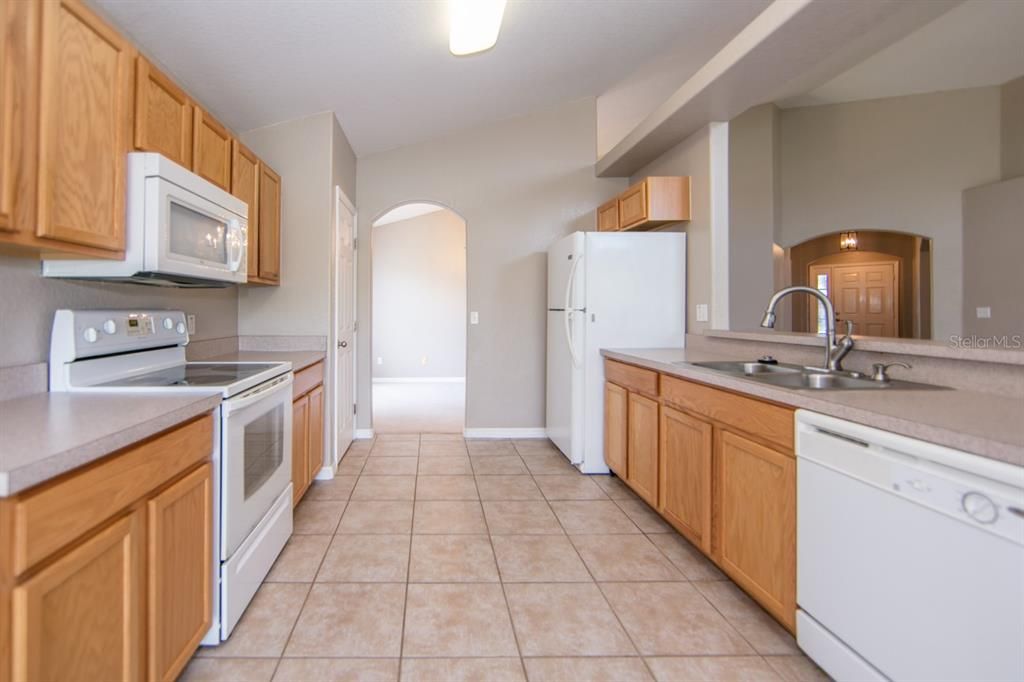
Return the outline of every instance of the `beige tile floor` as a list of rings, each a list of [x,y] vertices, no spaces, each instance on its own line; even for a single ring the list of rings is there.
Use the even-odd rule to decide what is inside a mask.
[[[547,441],[466,441],[457,435],[395,434],[355,443],[343,459],[336,479],[316,482],[295,511],[295,532],[228,642],[219,647],[201,649],[183,674],[183,680],[368,680],[532,680],[819,680],[828,678],[796,648],[795,641],[714,566],[614,477],[579,475]]]

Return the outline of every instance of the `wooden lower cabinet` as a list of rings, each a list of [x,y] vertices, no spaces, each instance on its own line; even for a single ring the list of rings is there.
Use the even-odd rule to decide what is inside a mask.
[[[293,506],[297,505],[310,486],[323,465],[324,449],[324,409],[323,362],[319,362],[298,372],[294,381],[292,453]]]
[[[627,461],[628,480],[637,494],[651,505],[656,507],[658,503],[658,433],[659,405],[657,401],[631,392],[628,397],[628,438]]]
[[[793,450],[793,409],[668,375],[659,376],[646,369],[607,360],[605,394],[605,463],[638,495],[705,554],[791,632],[795,632],[796,586],[796,462]]]
[[[796,579],[796,462],[793,456],[779,452],[725,429],[719,429],[717,440],[715,484],[718,517],[716,527],[715,557],[722,569],[778,619],[792,631],[795,627]]]
[[[212,613],[212,541],[213,521],[212,466],[207,462],[148,501],[148,564],[147,581],[149,597],[148,620],[148,676],[150,680],[173,681],[183,669],[211,625]]]
[[[129,681],[141,678],[143,651],[141,645],[142,622],[143,514],[137,511],[120,519],[59,557],[44,569],[15,588],[12,600],[13,680],[94,680]]]
[[[606,381],[605,388],[604,419],[604,455],[607,466],[622,479],[627,478],[627,461],[628,433],[627,429],[628,393],[624,388]]]
[[[660,478],[658,510],[676,529],[708,555],[711,551],[712,484],[712,423],[693,417],[668,406],[662,406],[660,427]]]
[[[65,476],[0,501],[0,636],[0,681],[53,680],[173,680],[182,672],[212,620],[213,574],[212,416],[207,415]],[[91,494],[106,481],[117,481],[116,488]]]

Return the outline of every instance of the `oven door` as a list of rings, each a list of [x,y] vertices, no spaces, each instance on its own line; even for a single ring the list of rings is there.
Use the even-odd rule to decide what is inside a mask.
[[[145,270],[154,272],[245,284],[247,277],[247,221],[232,211],[159,176],[146,177],[145,192]]]
[[[222,403],[222,464],[221,529],[222,535],[221,560],[227,560],[263,518],[289,483],[291,478],[292,390],[293,375],[288,373],[258,386]]]

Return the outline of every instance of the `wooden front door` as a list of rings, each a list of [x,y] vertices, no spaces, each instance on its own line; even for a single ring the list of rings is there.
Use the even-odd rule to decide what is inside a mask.
[[[809,270],[809,280],[812,286],[826,293],[832,301],[835,308],[837,333],[843,334],[846,319],[854,323],[854,334],[887,337],[899,336],[898,311],[898,261],[877,263],[862,263],[846,265],[811,266]],[[809,330],[821,333],[824,327],[819,304],[809,307]]]

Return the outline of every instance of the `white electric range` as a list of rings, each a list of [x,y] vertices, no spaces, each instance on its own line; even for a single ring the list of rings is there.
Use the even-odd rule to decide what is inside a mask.
[[[214,590],[213,625],[202,642],[210,646],[227,639],[292,532],[291,481],[292,375],[290,362],[264,363],[187,362],[185,356],[188,335],[183,311],[58,310],[53,321],[49,367],[51,391],[152,393],[171,392],[220,393],[223,399],[216,412],[213,452],[214,487],[213,572]]]

